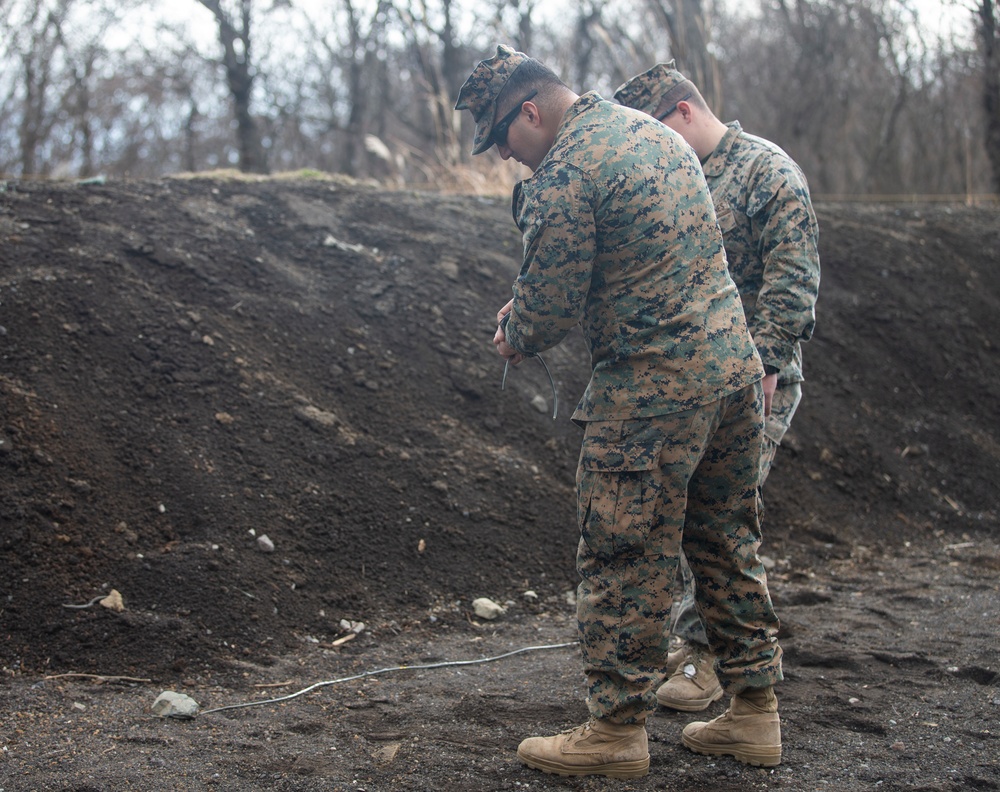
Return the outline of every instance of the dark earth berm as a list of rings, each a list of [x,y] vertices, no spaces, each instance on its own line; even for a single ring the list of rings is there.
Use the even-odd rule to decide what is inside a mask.
[[[785,761],[772,771],[696,755],[679,746],[680,730],[695,717],[662,710],[650,724],[652,771],[642,780],[561,779],[524,768],[513,753],[522,737],[571,727],[586,718],[576,647],[540,648],[485,663],[417,668],[572,642],[575,534],[573,481],[580,434],[568,417],[589,373],[579,334],[545,355],[561,397],[557,421],[542,366],[526,360],[500,389],[502,366],[491,345],[496,316],[518,268],[520,245],[506,199],[389,191],[335,179],[244,180],[218,177],[106,183],[0,182],[0,663],[0,790],[17,790],[693,790],[1000,790],[1000,540],[998,536],[1000,221],[996,206],[818,204],[823,272],[816,336],[807,346],[805,398],[766,488],[765,547],[786,659],[780,694]],[[187,693],[205,709],[287,696],[318,682],[332,682],[291,700],[173,720],[156,717],[149,706],[164,689]],[[506,615],[491,623],[475,616],[471,603],[479,596],[507,605]],[[121,613],[92,602],[113,589],[124,597]]]

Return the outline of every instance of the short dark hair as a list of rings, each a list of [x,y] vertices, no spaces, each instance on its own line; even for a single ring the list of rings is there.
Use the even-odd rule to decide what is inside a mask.
[[[513,109],[513,103],[533,90],[537,90],[540,98],[544,98],[551,94],[555,88],[569,89],[561,79],[550,69],[537,60],[529,58],[519,66],[510,76],[496,100],[497,111],[496,116],[500,118]]]
[[[690,79],[685,79],[673,86],[662,96],[653,117],[660,119],[667,110],[681,101],[688,101],[703,110],[708,109],[707,104],[699,90]]]

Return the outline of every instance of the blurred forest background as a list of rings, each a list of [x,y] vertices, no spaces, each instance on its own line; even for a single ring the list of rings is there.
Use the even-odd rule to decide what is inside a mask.
[[[627,78],[671,57],[698,83],[722,120],[739,119],[746,130],[778,142],[803,166],[815,196],[979,198],[1000,191],[1000,36],[997,29],[998,0],[945,0],[939,8],[908,0],[514,0],[0,0],[0,172],[13,177],[139,178],[228,168],[254,174],[310,170],[373,178],[390,185],[502,193],[525,171],[492,155],[471,158],[470,114],[453,111],[457,91],[475,64],[505,42],[548,64],[576,91],[595,89],[608,98]]]

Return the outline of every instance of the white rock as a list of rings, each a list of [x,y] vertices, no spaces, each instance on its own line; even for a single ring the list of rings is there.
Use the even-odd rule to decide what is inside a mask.
[[[357,634],[359,634],[365,630],[366,626],[364,622],[342,619],[339,624],[340,629],[346,632]]]
[[[263,534],[257,538],[257,545],[259,550],[266,553],[274,552],[275,546],[273,542],[266,534]]]
[[[472,603],[474,611],[478,617],[488,620],[493,620],[504,614],[507,611],[500,605],[488,598],[482,597],[474,600]]]
[[[171,691],[164,691],[155,700],[151,708],[153,712],[161,717],[170,717],[182,719],[189,719],[194,718],[199,709],[198,703],[187,695]]]
[[[530,600],[538,600],[538,594],[532,590],[528,590],[523,593],[523,598]]]

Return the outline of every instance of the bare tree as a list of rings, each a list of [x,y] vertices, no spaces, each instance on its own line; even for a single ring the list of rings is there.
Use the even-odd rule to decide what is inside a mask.
[[[412,86],[418,93],[422,107],[424,138],[445,162],[456,162],[460,157],[458,142],[458,131],[460,120],[453,109],[455,98],[468,72],[464,51],[457,38],[455,20],[459,10],[460,0],[438,0],[436,8],[430,8],[425,0],[411,0],[404,6],[396,6],[408,41],[408,52],[418,76],[418,84]]]
[[[378,3],[366,25],[354,0],[344,0],[344,8],[347,13],[347,94],[350,110],[347,122],[347,143],[341,163],[341,170],[351,175],[367,175],[367,149],[365,143],[371,131],[370,122],[371,106],[380,94],[380,75],[385,73],[378,54],[385,46],[385,28],[389,15],[390,3],[384,0]]]
[[[97,61],[103,53],[99,47],[92,44],[83,51],[79,59],[72,66],[72,94],[70,98],[72,115],[76,129],[76,140],[81,163],[79,169],[79,175],[84,178],[92,176],[95,172],[95,137],[93,125],[93,112],[91,87]]]
[[[983,91],[982,96],[986,130],[985,139],[986,150],[992,169],[992,183],[995,191],[1000,193],[1000,33],[997,16],[998,12],[997,0],[980,0],[976,10],[977,18],[977,33],[982,56]]]
[[[763,6],[759,15],[725,21],[732,31],[720,39],[726,42],[725,59],[730,66],[725,72],[727,115],[736,114],[748,130],[769,138],[786,148],[805,170],[814,189],[828,193],[895,193],[913,190],[912,170],[903,158],[919,134],[930,111],[920,98],[929,95],[924,85],[934,79],[933,66],[926,60],[927,46],[914,37],[914,21],[905,7],[894,0],[777,0],[775,5]]]
[[[534,42],[535,23],[533,17],[537,3],[533,0],[510,0],[508,4],[516,14],[517,22],[517,35],[513,42],[516,49],[525,52],[530,52]]]
[[[266,156],[257,124],[251,110],[254,82],[256,74],[251,55],[252,45],[253,0],[235,0],[232,12],[222,7],[222,0],[197,0],[212,13],[218,26],[219,40],[223,49],[222,60],[237,126],[240,169],[245,172],[256,173],[266,173],[268,168]]]
[[[104,43],[104,34],[136,0],[115,0],[115,2],[94,2],[85,7],[89,22],[86,28],[76,24],[59,23],[58,33],[65,63],[65,82],[67,86],[61,107],[66,123],[72,130],[73,150],[66,152],[66,159],[78,161],[77,174],[85,178],[97,173],[98,128],[101,124],[101,116],[109,116],[108,109],[100,106],[103,99],[98,85],[103,79],[100,73],[110,62],[110,54]]]
[[[12,34],[8,46],[9,55],[19,64],[19,71],[13,91],[20,93],[17,132],[20,170],[23,175],[34,175],[45,168],[39,162],[39,150],[48,138],[57,118],[53,85],[58,64],[56,54],[62,47],[60,28],[68,14],[73,0],[59,0],[49,3],[42,1],[21,3],[14,11],[15,17],[7,19]]]
[[[581,2],[577,9],[577,15],[575,24],[573,78],[577,87],[590,86],[595,66],[596,51],[600,45],[599,38],[595,37],[594,32],[601,27],[602,3],[596,2]]]
[[[710,52],[711,27],[705,0],[647,0],[647,7],[658,25],[668,33],[671,53],[679,68],[694,81],[711,107],[718,111],[722,101],[719,65]]]

